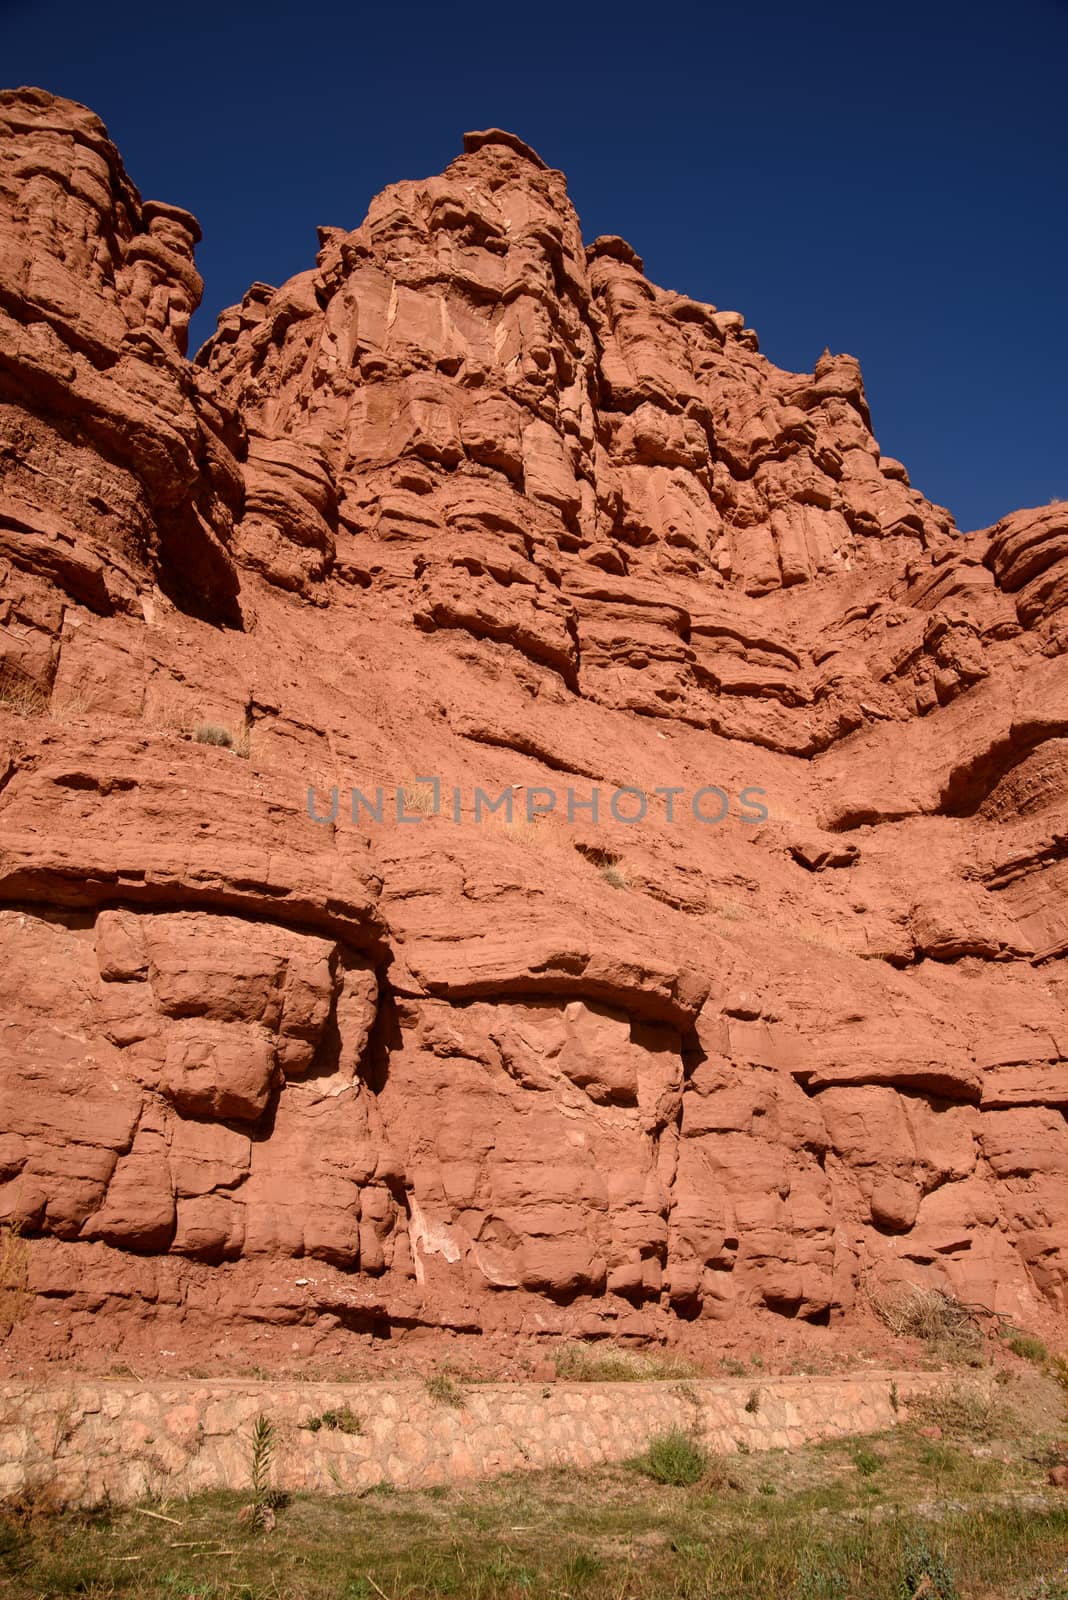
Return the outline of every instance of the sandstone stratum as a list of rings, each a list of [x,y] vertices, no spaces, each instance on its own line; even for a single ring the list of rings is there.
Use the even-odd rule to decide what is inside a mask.
[[[1068,504],[1019,511],[983,532],[963,533],[877,445],[856,359],[826,352],[809,375],[773,366],[742,316],[654,286],[623,238],[584,240],[563,179],[512,133],[473,132],[443,175],[388,187],[358,227],[324,226],[310,267],[278,288],[256,282],[191,361],[186,329],[202,293],[192,215],[140,196],[96,115],[35,88],[0,94],[0,1213],[26,1239],[32,1300],[12,1339],[45,1354],[148,1328],[154,1346],[257,1327],[388,1335],[418,1329],[515,1336],[719,1337],[724,1329],[861,1323],[874,1295],[923,1283],[1028,1324],[1065,1316],[1068,1276]],[[477,788],[513,807],[473,818]]]

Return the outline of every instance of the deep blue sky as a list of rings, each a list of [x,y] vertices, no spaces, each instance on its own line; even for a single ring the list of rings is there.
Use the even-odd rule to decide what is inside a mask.
[[[458,151],[463,130],[497,124],[516,131],[566,174],[588,238],[611,231],[630,239],[655,282],[745,313],[774,362],[809,371],[825,345],[860,357],[882,451],[905,460],[917,485],[972,529],[1014,508],[1068,495],[1068,0],[940,0],[786,5],[783,0],[611,5],[300,5],[222,0],[211,6],[0,0],[0,76],[7,84],[34,83],[88,103],[104,119],[142,193],[184,205],[199,215],[206,238],[197,255],[207,285],[194,343],[255,278],[276,284],[314,262],[316,223],[357,226],[372,195],[390,181],[438,173]]]

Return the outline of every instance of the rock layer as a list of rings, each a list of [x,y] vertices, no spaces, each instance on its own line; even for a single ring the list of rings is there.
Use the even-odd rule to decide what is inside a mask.
[[[27,1235],[38,1321],[76,1335],[95,1313],[220,1326],[231,1320],[669,1335],[681,1320],[856,1317],[880,1284],[932,1280],[968,1301],[1019,1316],[1065,1311],[1068,1142],[1068,810],[1068,505],[1049,505],[965,535],[878,450],[856,360],[825,353],[810,376],[775,368],[742,317],[655,287],[622,238],[584,242],[562,178],[511,133],[475,132],[443,176],[391,186],[356,230],[322,227],[316,265],[277,289],[256,283],[190,364],[184,336],[201,291],[189,214],[139,197],[94,115],[36,89],[2,94],[0,309],[0,1211]]]

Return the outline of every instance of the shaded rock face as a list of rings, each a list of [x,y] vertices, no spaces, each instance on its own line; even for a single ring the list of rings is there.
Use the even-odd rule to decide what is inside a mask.
[[[623,239],[583,240],[562,179],[511,134],[478,132],[443,176],[388,188],[358,229],[321,228],[317,264],[277,290],[257,283],[190,365],[184,332],[200,293],[191,216],[139,197],[95,116],[34,89],[0,95],[0,466],[0,1214],[25,1228],[41,1316],[75,1326],[91,1311],[198,1322],[334,1320],[335,1325],[668,1334],[680,1319],[858,1317],[873,1288],[922,1279],[1014,1316],[1064,1310],[1068,1281],[1068,804],[1068,505],[1018,512],[987,532],[961,535],[874,441],[857,362],[825,353],[810,376],[776,369],[739,316],[654,287]],[[476,790],[513,807],[473,815]]]

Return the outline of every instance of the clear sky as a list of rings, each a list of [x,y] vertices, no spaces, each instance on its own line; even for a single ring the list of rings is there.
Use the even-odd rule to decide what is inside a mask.
[[[257,278],[274,284],[314,263],[316,224],[358,226],[371,196],[390,181],[436,174],[460,151],[463,130],[495,125],[513,129],[567,174],[586,237],[619,232],[639,251],[654,282],[746,314],[772,361],[809,371],[825,346],[860,357],[882,451],[904,459],[918,488],[953,511],[963,528],[986,526],[1008,511],[1068,493],[1068,0],[974,0],[692,3],[555,4],[301,5],[229,0],[173,6],[146,1],[0,0],[0,76],[6,84],[33,83],[87,103],[104,119],[142,193],[189,207],[205,228],[198,259],[207,284],[193,342],[209,335],[217,313]]]

